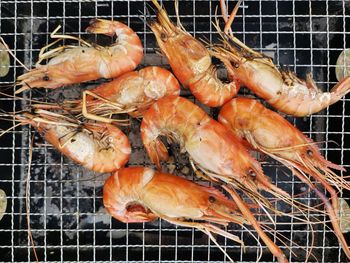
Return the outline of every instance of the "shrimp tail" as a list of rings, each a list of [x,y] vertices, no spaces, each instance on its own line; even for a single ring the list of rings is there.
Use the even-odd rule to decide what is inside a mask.
[[[114,36],[116,32],[116,25],[119,23],[116,21],[112,21],[101,19],[93,19],[88,23],[90,24],[88,28],[86,28],[86,32],[91,33],[108,35],[109,36]]]
[[[339,100],[348,93],[350,92],[350,77],[346,77],[339,82],[332,88],[330,92],[331,96],[331,103],[329,104],[332,104],[338,101]]]

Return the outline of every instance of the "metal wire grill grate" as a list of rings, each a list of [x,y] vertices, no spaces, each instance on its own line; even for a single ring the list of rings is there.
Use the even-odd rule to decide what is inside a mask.
[[[0,143],[0,188],[4,189],[8,197],[8,205],[5,216],[0,223],[0,260],[4,262],[28,262],[34,260],[33,254],[27,232],[26,213],[26,182],[28,175],[29,145],[34,140],[32,162],[28,187],[30,221],[37,252],[41,261],[118,261],[122,262],[143,261],[182,262],[225,261],[223,254],[209,241],[208,237],[195,230],[177,227],[162,221],[144,224],[123,224],[111,219],[103,209],[101,187],[107,175],[94,174],[74,164],[45,143],[36,132],[27,127],[19,127],[1,137]],[[326,90],[335,83],[335,63],[338,55],[346,48],[349,37],[350,1],[258,0],[245,0],[233,27],[234,33],[248,45],[273,57],[276,63],[292,70],[302,77],[308,72],[312,72],[317,84]],[[131,26],[139,35],[144,43],[146,55],[142,65],[166,65],[165,61],[155,53],[155,39],[140,15],[145,14],[148,2],[143,0],[124,1],[22,0],[0,0],[0,33],[16,56],[29,67],[34,67],[40,48],[51,42],[49,35],[58,25],[62,25],[62,32],[94,41],[94,37],[84,32],[89,20],[96,17],[119,20]],[[290,120],[309,136],[318,141],[327,141],[321,149],[328,159],[350,169],[350,114],[349,99],[345,98],[325,111],[308,118]],[[327,227],[320,225],[314,227],[314,240],[309,226],[292,224],[294,219],[275,217],[277,222],[286,224],[275,228],[291,241],[281,244],[274,233],[271,237],[283,248],[290,247],[296,255],[284,250],[291,262],[303,262],[305,257],[303,250],[313,248],[315,257],[309,261],[330,262],[342,262],[346,260],[335,238]],[[219,38],[212,24],[218,1],[201,1],[189,0],[179,2],[181,20],[185,28],[193,35],[207,39],[212,42]],[[220,243],[235,260],[242,262],[256,262],[260,247],[247,231],[231,225],[230,230],[246,242],[246,251],[234,243],[219,238]],[[304,185],[290,176],[284,176],[285,169],[270,160],[262,167],[277,185],[295,194],[306,189]],[[24,99],[43,98],[48,100],[66,98],[78,98],[81,88],[96,86],[98,81],[52,91],[30,91],[24,95]],[[139,123],[135,121],[127,130],[134,151],[128,165],[150,165],[139,138]],[[176,155],[175,161],[168,166],[169,170],[187,175],[194,180],[185,156]],[[30,105],[29,101],[19,102],[7,97],[0,97],[2,108],[8,111],[17,111]],[[11,84],[24,70],[17,62],[13,61],[8,77],[0,79],[0,85]],[[317,203],[317,199],[311,193],[303,197],[303,202],[310,205]],[[174,14],[173,1],[162,1],[169,14]],[[273,262],[273,258],[264,246],[264,253],[261,262]],[[1,128],[8,128],[12,123],[1,122]],[[218,110],[212,109],[210,113],[215,116]],[[236,2],[229,1],[231,9]]]

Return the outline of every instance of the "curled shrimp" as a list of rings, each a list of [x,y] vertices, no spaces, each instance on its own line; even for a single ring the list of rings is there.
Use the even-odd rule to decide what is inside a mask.
[[[245,212],[240,212],[239,205],[225,197],[222,193],[212,187],[205,187],[180,177],[169,174],[157,172],[149,168],[141,167],[133,167],[120,169],[113,175],[106,180],[103,190],[103,199],[104,205],[108,212],[115,218],[125,223],[136,222],[148,222],[157,218],[160,218],[174,224],[187,227],[194,227],[208,235],[213,242],[220,248],[231,261],[232,260],[217,242],[212,233],[220,235],[243,245],[243,242],[239,238],[220,228],[219,226],[226,226],[230,223],[235,223],[241,225],[248,223]]]
[[[217,23],[216,27],[222,37],[223,45],[214,45],[211,54],[224,62],[226,67],[231,70],[238,81],[278,110],[284,113],[300,117],[309,115],[316,113],[337,102],[350,91],[350,77],[346,77],[333,87],[330,92],[324,92],[319,89],[310,75],[304,80],[297,77],[293,72],[281,70],[274,65],[272,59],[248,47],[235,37],[228,34],[232,22],[237,11],[237,7],[227,21],[224,32],[222,32]],[[220,0],[222,7],[225,6],[224,0]],[[241,1],[235,6],[238,7]]]
[[[329,168],[344,170],[341,166],[332,163],[324,159],[321,155],[318,148],[312,141],[280,115],[266,108],[256,100],[240,97],[232,100],[224,105],[221,110],[218,118],[221,123],[232,130],[237,136],[248,142],[251,147],[264,153],[279,161],[291,169],[295,175],[310,186],[321,199],[324,203],[336,234],[347,256],[350,258],[350,249],[341,231],[337,214],[339,209],[338,198],[335,189],[331,186],[332,184],[339,188],[344,187],[350,190],[350,184],[335,174]],[[311,175],[315,179],[324,186],[331,196],[332,206],[327,197],[308,179],[307,175]]]
[[[259,163],[250,156],[248,152],[237,137],[228,129],[216,121],[210,118],[201,108],[189,101],[181,97],[169,96],[156,101],[144,115],[141,126],[141,135],[143,143],[151,160],[160,170],[160,161],[168,159],[168,153],[166,148],[158,136],[164,135],[173,141],[179,142],[181,150],[188,153],[194,168],[198,167],[200,171],[197,170],[197,175],[208,178],[213,181],[220,181],[228,184],[230,193],[236,203],[241,205],[240,210],[247,209],[243,201],[238,195],[236,196],[235,188],[239,188],[251,198],[261,205],[271,208],[270,202],[258,193],[258,188],[267,191],[284,200],[289,198],[288,194],[271,183],[263,172]],[[285,255],[267,238],[265,242],[269,247],[272,253],[278,258],[280,262],[285,262]],[[250,215],[249,220],[259,233],[260,227],[257,223],[254,225],[255,220],[254,216]]]
[[[39,88],[39,87],[51,89],[57,88],[66,85],[94,80],[101,78],[114,78],[126,72],[134,70],[141,61],[143,57],[143,49],[141,41],[135,32],[130,28],[121,22],[98,19],[94,19],[90,21],[90,25],[86,30],[91,33],[102,34],[110,36],[118,35],[118,37],[115,43],[108,47],[92,45],[80,39],[71,36],[61,35],[56,35],[56,30],[50,36],[59,39],[41,50],[36,68],[18,77],[19,85],[23,86],[16,92],[18,93],[30,88]],[[61,46],[55,49],[45,52],[46,49],[62,39],[68,39],[66,38],[79,40],[83,46]],[[51,58],[47,65],[40,65],[43,60]]]
[[[158,99],[169,95],[180,95],[180,84],[170,71],[156,66],[149,66],[140,70],[126,73],[110,82],[101,85],[91,90],[83,91],[82,100],[72,101],[64,101],[61,105],[43,104],[35,104],[34,107],[39,108],[63,109],[68,111],[73,114],[82,114],[85,118],[107,123],[116,122],[120,123],[124,120],[115,119],[110,116],[121,113],[127,113],[133,117],[142,117],[143,113]]]
[[[69,118],[49,111],[38,109],[34,114],[27,112],[15,115],[16,119],[22,124],[29,124],[33,127],[43,136],[45,140],[67,157],[77,163],[93,171],[100,172],[113,172],[125,165],[128,161],[131,150],[128,138],[119,128],[110,124],[98,123],[78,123],[75,119]]]
[[[214,107],[220,106],[237,94],[239,87],[235,80],[225,84],[218,79],[216,69],[212,64],[210,55],[206,47],[199,41],[186,32],[180,23],[176,26],[171,22],[165,10],[158,4],[157,0],[152,0],[158,11],[158,21],[152,21],[149,26],[155,35],[158,44],[163,54],[167,59],[175,75],[184,86],[189,88],[194,96],[201,102],[209,106]]]

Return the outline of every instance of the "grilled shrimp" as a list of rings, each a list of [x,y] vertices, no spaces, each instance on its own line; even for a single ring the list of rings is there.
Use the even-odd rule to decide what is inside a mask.
[[[332,184],[339,188],[344,187],[350,190],[350,184],[335,174],[329,168],[344,170],[341,166],[332,163],[324,159],[321,155],[318,148],[312,141],[280,115],[266,108],[256,100],[240,97],[232,100],[224,105],[221,110],[219,116],[219,121],[224,125],[233,131],[235,135],[248,142],[253,149],[258,150],[266,154],[279,161],[291,169],[301,180],[309,185],[323,201],[327,210],[328,214],[331,219],[334,230],[348,257],[350,258],[350,250],[341,231],[337,215],[338,211],[338,200],[336,190],[330,185]],[[307,174],[310,175],[324,186],[331,196],[332,206],[327,197],[313,185],[311,181],[307,178]]]
[[[120,121],[117,119],[113,119],[110,115],[121,113],[127,113],[133,117],[141,117],[146,110],[158,99],[169,95],[180,95],[180,86],[177,80],[172,73],[165,69],[154,66],[150,66],[140,70],[126,73],[110,82],[101,85],[91,90],[83,91],[83,99],[76,101],[66,101],[59,105],[38,104],[34,105],[37,108],[62,108],[74,114],[78,113],[89,119],[110,123]]]
[[[128,161],[131,150],[128,138],[121,130],[111,124],[97,123],[89,123],[79,124],[73,119],[66,117],[44,110],[39,109],[33,114],[27,112],[14,116],[23,124],[29,124],[37,130],[43,137],[49,143],[63,154],[75,162],[91,170],[98,172],[113,172],[125,165]]]
[[[350,91],[350,77],[346,77],[333,87],[330,92],[324,92],[319,89],[310,75],[304,80],[300,79],[292,72],[288,71],[284,71],[276,67],[270,58],[267,57],[263,54],[253,50],[248,47],[235,37],[227,34],[236,12],[233,12],[227,23],[225,27],[225,33],[221,32],[217,24],[217,28],[222,37],[224,45],[214,45],[211,54],[224,62],[227,69],[231,70],[238,81],[278,110],[284,113],[300,117],[309,115],[316,113],[337,102]],[[224,0],[219,1],[225,6]]]
[[[271,193],[283,200],[288,199],[289,195],[285,192],[272,184],[263,172],[259,163],[250,156],[248,152],[237,137],[228,129],[216,121],[210,118],[200,107],[181,97],[169,96],[156,101],[144,115],[141,126],[141,135],[143,143],[151,160],[160,170],[160,161],[167,160],[168,156],[167,150],[165,146],[158,137],[162,135],[166,136],[174,141],[178,141],[183,152],[188,152],[194,168],[198,167],[201,172],[201,176],[211,179],[213,181],[221,181],[228,184],[230,192],[236,203],[242,204],[242,211],[244,203],[239,196],[233,197],[236,193],[234,188],[238,188],[242,190],[255,201],[261,204],[263,202],[265,206],[270,207],[269,201],[265,199],[262,195],[258,193],[258,189],[262,189]],[[279,258],[280,262],[286,262],[283,253],[276,252],[274,255]],[[259,226],[254,224],[250,221],[257,229]],[[268,247],[273,251],[272,245]],[[249,220],[254,220],[253,215]]]
[[[222,249],[216,241],[212,234],[215,233],[237,242],[242,243],[237,237],[223,230],[215,224],[225,226],[232,222],[242,225],[248,222],[245,220],[246,212],[240,212],[239,206],[235,202],[228,199],[219,191],[211,187],[202,186],[180,177],[169,174],[157,172],[149,168],[139,167],[133,167],[120,170],[106,180],[103,190],[103,199],[104,205],[109,213],[115,218],[125,223],[136,222],[147,222],[153,220],[158,217],[177,225],[188,227],[194,227],[207,234],[210,238],[225,254],[232,262],[232,260]],[[269,240],[266,234],[262,231],[261,235],[264,241]],[[274,243],[275,249],[280,250]]]
[[[143,57],[143,49],[141,41],[135,32],[130,28],[121,22],[98,19],[92,19],[87,30],[87,32],[111,36],[118,35],[116,43],[108,47],[94,46],[83,41],[84,46],[62,46],[56,49],[45,52],[43,51],[52,45],[42,48],[36,68],[18,77],[19,84],[23,87],[17,91],[17,93],[30,88],[45,88],[52,89],[71,84],[78,83],[101,78],[113,78],[119,76],[124,73],[134,70],[141,61]],[[63,39],[65,38],[76,39],[75,37],[62,35],[57,36],[52,33],[52,37]],[[46,58],[51,58],[47,65],[41,65],[40,62]]]
[[[215,67],[211,61],[211,57],[207,49],[204,45],[189,34],[185,30],[181,25],[175,26],[170,20],[165,10],[158,4],[157,0],[152,0],[158,11],[158,21],[152,21],[150,27],[155,35],[158,44],[163,54],[167,59],[175,75],[184,86],[189,88],[194,96],[201,102],[212,107],[220,106],[237,94],[238,90],[238,85],[234,79],[229,83],[223,83],[218,79]]]
[[[191,158],[203,171],[217,179],[221,179],[228,182],[237,181],[238,184],[254,190],[261,189],[268,191],[276,191],[282,194],[286,193],[274,186],[264,174],[259,163],[251,157],[238,138],[222,125],[208,116],[202,109],[185,98],[172,96],[169,96],[156,101],[145,114],[141,126],[141,135],[144,145],[151,160],[160,169],[160,161],[168,159],[167,149],[158,137],[162,135],[167,136],[175,141],[179,142],[181,149],[189,154]]]

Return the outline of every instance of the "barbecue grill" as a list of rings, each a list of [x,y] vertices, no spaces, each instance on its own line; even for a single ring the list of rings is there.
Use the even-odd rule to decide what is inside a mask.
[[[47,262],[78,261],[90,262],[226,262],[223,253],[202,233],[197,230],[175,226],[161,220],[149,223],[123,224],[111,218],[104,210],[102,200],[102,185],[108,175],[90,172],[67,159],[46,143],[34,130],[27,126],[19,126],[0,137],[0,188],[6,192],[8,204],[5,215],[0,222],[0,262],[25,262],[36,261],[28,234],[27,214],[30,221],[31,231],[39,261]],[[318,86],[328,91],[336,82],[335,73],[337,56],[350,46],[350,0],[307,1],[303,0],[244,0],[233,26],[234,34],[249,46],[273,58],[275,63],[304,77],[311,72]],[[61,32],[101,43],[112,43],[112,38],[102,38],[86,33],[85,29],[92,18],[114,19],[126,23],[138,33],[145,47],[145,57],[141,66],[160,65],[169,68],[164,58],[158,54],[156,41],[145,21],[155,18],[150,1],[142,0],[112,1],[40,0],[0,0],[0,34],[18,59],[30,68],[34,66],[41,48],[51,42],[50,34],[58,25],[62,26]],[[271,238],[282,248],[291,262],[304,262],[306,251],[312,249],[313,256],[309,257],[309,262],[346,262],[346,258],[328,225],[317,224],[309,226],[291,218],[273,215],[276,225],[270,224],[279,234],[271,232]],[[350,169],[350,100],[347,96],[329,108],[308,118],[287,118],[308,136],[317,141],[325,141],[319,146],[326,159]],[[213,43],[220,39],[212,23],[215,19],[218,1],[198,0],[179,0],[180,21],[190,34]],[[79,98],[81,90],[93,87],[104,80],[99,80],[54,90],[31,90],[19,95],[24,100],[17,100],[4,95],[0,96],[1,108],[9,113],[28,108],[34,99],[59,102],[65,98]],[[258,243],[247,230],[232,224],[227,229],[245,241],[245,248],[223,238],[218,238],[219,242],[232,258],[239,262],[256,262],[262,253],[261,262],[274,262],[275,260],[265,246]],[[295,195],[295,199],[309,205],[316,205],[320,202],[308,188],[277,162],[257,156],[263,162],[264,171],[276,185]],[[151,166],[139,136],[140,121],[133,120],[131,126],[123,128],[129,137],[133,150],[129,165]],[[186,156],[180,154],[176,146],[171,148],[172,161],[165,165],[168,170],[196,181]],[[15,88],[11,84],[26,70],[17,62],[12,59],[9,75],[0,79],[1,91],[13,95]],[[161,2],[172,18],[176,22],[173,0]],[[324,221],[328,218],[307,210],[306,216]],[[291,207],[275,202],[276,207],[287,212],[297,212]],[[1,121],[0,127],[5,130],[16,123]],[[219,110],[205,108],[215,118]],[[186,89],[181,94],[196,102]],[[235,6],[236,1],[228,1],[229,11]],[[239,94],[251,96],[250,92],[243,88]],[[344,191],[343,198],[349,202],[349,193]],[[259,220],[268,221],[266,216],[258,215]],[[286,238],[283,244],[279,239],[280,235]],[[223,68],[220,75],[225,76]],[[347,174],[338,172],[342,176]]]

